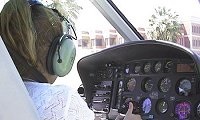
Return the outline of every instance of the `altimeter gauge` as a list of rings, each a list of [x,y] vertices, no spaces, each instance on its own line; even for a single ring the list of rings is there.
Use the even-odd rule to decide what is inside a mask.
[[[160,99],[160,101],[159,99],[156,105],[156,106],[158,113],[159,113],[163,114],[167,112],[168,108],[168,104],[166,100],[162,99]]]
[[[168,78],[164,78],[160,80],[160,82],[159,86],[158,86],[160,91],[163,92],[168,92],[170,89],[172,84],[170,79]]]
[[[134,91],[134,90],[136,86],[136,79],[134,78],[130,78],[132,79],[129,79],[127,83],[127,87],[128,91],[132,91],[130,92]]]

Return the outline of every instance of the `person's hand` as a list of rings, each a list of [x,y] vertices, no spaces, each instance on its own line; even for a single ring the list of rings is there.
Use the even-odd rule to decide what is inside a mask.
[[[140,115],[132,114],[133,108],[134,107],[132,103],[133,102],[129,102],[129,108],[124,119],[122,120],[142,120]]]
[[[134,107],[132,103],[133,102],[129,102],[129,108],[125,116],[125,117],[121,115],[118,115],[116,119],[114,120],[142,120],[140,115],[132,114],[133,109]]]

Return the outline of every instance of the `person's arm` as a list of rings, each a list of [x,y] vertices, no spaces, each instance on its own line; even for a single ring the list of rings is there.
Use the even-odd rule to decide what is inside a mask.
[[[130,101],[129,104],[129,108],[125,116],[125,117],[120,115],[119,114],[115,120],[142,120],[140,115],[132,114],[133,108],[134,107],[132,103]]]
[[[88,106],[87,105],[87,104],[80,96],[76,91],[71,92],[73,93],[71,97],[71,99],[68,112],[67,117],[67,119],[65,120],[94,120],[94,114],[92,110],[90,110]]]

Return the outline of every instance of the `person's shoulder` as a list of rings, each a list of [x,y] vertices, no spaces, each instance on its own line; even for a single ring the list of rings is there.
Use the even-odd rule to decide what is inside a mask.
[[[42,120],[51,119],[56,120],[67,117],[65,112],[68,111],[70,103],[71,103],[71,97],[72,93],[71,92],[71,88],[68,87],[64,85],[53,85],[46,83],[25,82],[24,82],[29,94],[33,101],[37,110],[38,110],[39,115]]]
[[[66,97],[69,97],[74,93],[72,89],[69,87],[65,85],[53,85],[48,83],[44,83],[28,82],[24,82],[26,88],[29,94],[32,98],[39,97],[56,97],[57,95],[61,96],[62,95]]]
[[[45,90],[54,89],[54,90],[59,89],[61,89],[69,91],[73,91],[74,90],[70,87],[65,85],[57,85],[46,83],[31,82],[24,82],[26,88],[29,89]]]

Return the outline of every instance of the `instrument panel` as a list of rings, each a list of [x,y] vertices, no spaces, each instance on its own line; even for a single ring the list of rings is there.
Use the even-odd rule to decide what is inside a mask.
[[[87,66],[84,70],[88,72],[88,76],[82,76],[82,79],[88,80],[87,82],[82,80],[86,87],[86,101],[88,105],[96,114],[102,118],[109,119],[114,119],[111,115],[113,111],[117,111],[119,113],[125,114],[128,108],[128,103],[132,102],[134,106],[133,114],[141,114],[143,120],[158,120],[162,119],[167,120],[171,119],[178,120],[196,120],[200,119],[200,105],[199,84],[200,86],[199,78],[198,65],[196,61],[191,57],[186,55],[185,52],[179,53],[179,58],[175,55],[169,56],[171,55],[165,53],[170,47],[166,45],[161,45],[164,50],[163,53],[155,55],[156,52],[153,53],[150,49],[145,51],[142,58],[140,54],[132,55],[131,54],[133,50],[134,52],[136,47],[140,50],[140,47],[137,46],[142,44],[132,43],[134,44],[128,46],[133,49],[130,53],[126,51],[125,47],[123,45],[119,49],[123,51],[124,50],[123,57],[119,55],[118,49],[112,49],[107,51],[102,55],[110,54],[110,51],[120,56],[114,56],[117,58],[108,57],[104,62],[102,59],[97,62],[94,60],[86,60],[90,65],[90,67]],[[142,45],[146,45],[145,41]],[[149,55],[147,58],[143,56]],[[82,59],[84,60],[88,58],[87,57]],[[153,44],[155,42],[150,43],[148,44]],[[164,47],[162,46],[166,46],[166,50]],[[158,51],[162,53],[162,50]],[[176,52],[180,52],[177,49]],[[156,47],[154,44],[154,49]],[[152,55],[148,54],[151,53]],[[98,57],[99,55],[95,56]]]
[[[119,112],[123,113],[123,105],[129,101],[133,101],[137,103],[139,107],[138,113],[143,115],[143,117],[150,119],[150,118],[154,119],[155,113],[159,115],[162,114],[162,118],[166,114],[171,114],[169,115],[178,119],[188,119],[192,114],[192,108],[196,108],[197,111],[199,111],[199,105],[198,101],[194,100],[190,100],[189,96],[190,97],[197,94],[196,91],[196,84],[195,80],[197,77],[195,71],[195,66],[192,61],[173,59],[163,59],[153,60],[148,60],[132,61],[128,63],[120,65],[116,65],[115,63],[109,63],[104,66],[98,71],[96,73],[97,76],[96,81],[103,81],[101,82],[97,82],[94,86],[93,92],[94,96],[92,99],[92,103],[91,107],[97,112],[108,112],[110,107],[117,109],[119,109]],[[112,99],[112,95],[115,96],[116,100],[111,106],[108,105]],[[117,90],[116,95],[111,94]],[[99,107],[98,104],[105,104]],[[116,88],[116,90],[112,89],[110,88]],[[197,105],[193,104],[191,103],[196,103]]]

